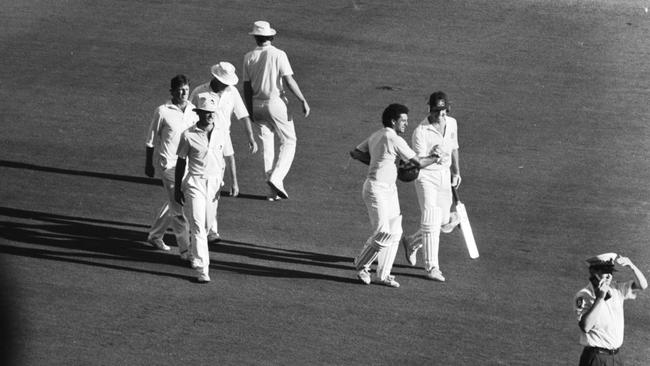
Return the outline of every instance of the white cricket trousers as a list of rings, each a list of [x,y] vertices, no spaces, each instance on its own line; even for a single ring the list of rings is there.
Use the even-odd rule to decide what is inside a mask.
[[[376,234],[380,232],[387,232],[391,235],[378,250],[377,257],[378,261],[376,275],[380,280],[386,280],[390,275],[397,251],[402,233],[401,226],[401,220],[398,228],[391,230],[391,221],[400,216],[400,208],[397,188],[395,184],[380,182],[374,180],[366,179],[363,186],[362,195],[364,202],[366,205],[373,232],[367,240],[359,257],[360,260],[369,247],[373,245],[377,238]],[[369,267],[370,263],[365,267]]]
[[[264,163],[265,179],[282,183],[288,173],[294,159],[296,148],[297,139],[293,119],[288,113],[287,103],[284,98],[277,97],[266,100],[253,100],[253,118],[257,127],[257,134],[262,143],[262,152]],[[275,155],[274,134],[278,136],[280,145],[277,160],[274,166]]]
[[[183,190],[185,197],[185,213],[189,220],[189,224],[191,232],[191,249],[192,257],[199,260],[201,265],[198,271],[208,274],[210,261],[209,251],[207,239],[207,234],[215,219],[215,203],[217,199],[217,195],[220,184],[219,177],[209,177],[188,175],[183,182]]]
[[[157,168],[158,173],[161,178],[166,196],[165,201],[155,218],[148,235],[148,240],[162,239],[168,227],[171,227],[177,242],[179,253],[183,253],[189,250],[189,225],[183,213],[183,208],[175,201],[174,194],[175,167],[165,169]]]
[[[414,243],[421,241],[424,256],[425,268],[428,271],[434,268],[439,269],[439,257],[440,229],[442,224],[448,222],[450,218],[450,210],[452,202],[451,183],[450,170],[448,169],[437,171],[420,171],[419,177],[414,182],[421,214],[420,227],[418,231],[414,234]]]

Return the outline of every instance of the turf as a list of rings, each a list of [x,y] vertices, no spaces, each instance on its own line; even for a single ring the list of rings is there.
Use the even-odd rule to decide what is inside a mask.
[[[572,303],[574,293],[587,283],[583,258],[611,250],[629,256],[648,276],[650,268],[648,201],[650,175],[648,150],[650,25],[645,1],[404,1],[56,1],[27,0],[18,2],[3,1],[0,15],[2,126],[0,149],[0,255],[4,365],[171,365],[175,364],[264,365],[507,365],[576,365],[581,350]],[[265,202],[261,155],[247,155],[243,126],[232,125],[242,198],[223,197],[219,222],[223,243],[211,246],[211,283],[200,286],[175,253],[156,252],[144,243],[148,224],[163,198],[158,181],[144,177],[144,133],[154,108],[167,98],[169,78],[183,72],[197,85],[209,79],[209,66],[225,59],[241,69],[243,54],[255,46],[248,33],[254,20],[268,19],[279,32],[274,44],[287,51],[297,79],[313,110],[308,120],[297,116],[298,152],[285,185],[292,199],[276,203]],[[442,284],[425,281],[423,269],[409,267],[399,251],[394,273],[403,287],[395,289],[357,284],[351,262],[370,231],[360,192],[365,172],[363,165],[348,161],[347,152],[380,126],[381,110],[390,102],[401,102],[411,107],[409,133],[425,115],[427,95],[438,89],[448,93],[459,128],[463,182],[460,193],[470,216],[482,257],[470,261],[458,231],[442,237],[441,266],[448,281]],[[626,304],[626,336],[623,353],[627,365],[647,365],[650,323],[647,292]],[[419,214],[413,185],[399,184],[405,231],[416,230]],[[300,112],[294,98],[290,109]]]

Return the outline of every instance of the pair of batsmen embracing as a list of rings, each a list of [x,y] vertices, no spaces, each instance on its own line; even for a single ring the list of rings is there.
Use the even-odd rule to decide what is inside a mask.
[[[458,223],[458,216],[450,211],[452,203],[452,187],[457,188],[461,181],[459,166],[457,123],[449,114],[449,103],[446,93],[438,91],[429,96],[429,115],[423,119],[413,132],[411,148],[401,136],[408,125],[408,108],[400,104],[391,104],[384,111],[382,117],[383,128],[375,132],[350,152],[351,157],[368,165],[368,174],[363,186],[362,195],[368,211],[373,232],[354,261],[358,278],[365,284],[370,284],[373,280],[370,273],[370,265],[377,259],[375,282],[391,287],[400,286],[390,273],[401,241],[409,264],[416,265],[419,248],[423,249],[426,277],[435,281],[445,281],[439,266],[438,253],[441,232],[451,232]],[[415,185],[421,216],[419,229],[412,235],[402,237],[402,220],[396,183],[398,171],[396,159],[419,169]]]

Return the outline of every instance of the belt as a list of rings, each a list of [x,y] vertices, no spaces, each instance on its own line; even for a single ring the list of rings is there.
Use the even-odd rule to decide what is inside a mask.
[[[589,347],[584,347],[591,350],[597,353],[603,354],[616,355],[619,351],[619,349],[609,349],[597,347],[591,347],[587,346]]]

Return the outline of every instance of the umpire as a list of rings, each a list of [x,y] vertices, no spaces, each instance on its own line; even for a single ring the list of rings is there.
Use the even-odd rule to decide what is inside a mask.
[[[620,256],[615,253],[605,253],[586,260],[589,266],[590,277],[588,285],[577,293],[575,299],[575,310],[577,314],[579,326],[581,330],[580,343],[584,348],[580,358],[580,366],[613,366],[624,365],[619,353],[624,337],[624,319],[623,304],[625,300],[636,298],[636,293],[647,288],[647,280],[641,271],[633,264],[629,258]],[[613,274],[616,270],[616,265],[629,268],[633,273],[635,279],[624,282],[613,281]]]

